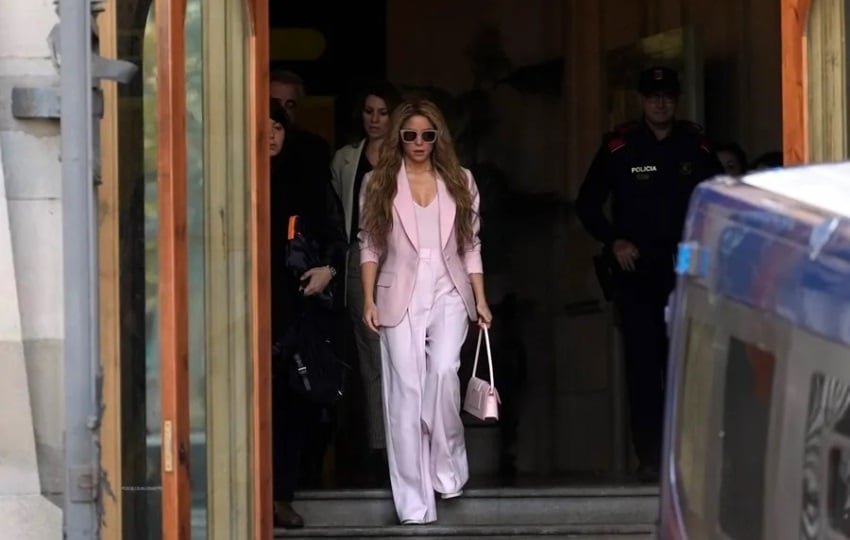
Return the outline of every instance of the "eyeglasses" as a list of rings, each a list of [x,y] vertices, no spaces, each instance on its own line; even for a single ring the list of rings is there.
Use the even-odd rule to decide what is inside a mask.
[[[414,143],[417,139],[417,137],[421,137],[422,142],[428,144],[432,144],[436,142],[438,135],[438,130],[434,129],[428,129],[420,131],[409,129],[402,129],[400,132],[401,140],[405,143]]]
[[[659,93],[655,93],[648,96],[646,98],[649,103],[656,105],[671,105],[676,103],[676,97],[668,94]]]

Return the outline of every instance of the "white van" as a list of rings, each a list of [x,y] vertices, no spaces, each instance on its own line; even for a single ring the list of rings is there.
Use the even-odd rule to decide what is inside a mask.
[[[671,345],[659,538],[663,540],[705,539],[764,540],[850,538],[850,162],[767,171],[740,179],[722,178],[702,184],[694,193],[677,263],[678,283],[670,308]]]

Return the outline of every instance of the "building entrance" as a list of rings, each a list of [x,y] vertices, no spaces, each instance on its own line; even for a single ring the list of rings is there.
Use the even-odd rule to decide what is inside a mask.
[[[298,106],[297,123],[323,137],[334,150],[357,147],[357,96],[370,81],[386,79],[404,92],[424,94],[440,106],[448,120],[462,163],[473,172],[481,192],[482,236],[486,286],[496,320],[492,332],[496,379],[503,403],[501,422],[495,426],[468,426],[466,433],[473,485],[487,486],[516,485],[563,485],[627,481],[630,466],[626,453],[621,392],[618,386],[610,311],[595,291],[590,266],[592,248],[576,226],[564,148],[569,147],[565,96],[566,64],[564,53],[566,11],[560,2],[536,1],[517,12],[515,2],[490,3],[485,11],[478,2],[436,2],[425,17],[409,2],[368,2],[349,7],[301,3],[270,3],[272,73],[288,69],[303,78],[306,96]],[[364,388],[355,384],[335,414],[330,447],[319,486],[340,488],[376,487],[369,460]],[[469,379],[476,336],[471,331],[460,371],[463,380]],[[359,362],[351,342],[349,364]]]
[[[779,66],[752,65],[746,44],[730,34],[719,37],[710,32],[733,6],[703,6],[688,10],[675,3],[658,3],[653,7],[611,0],[593,8],[546,0],[485,2],[431,2],[426,15],[407,2],[367,2],[348,7],[318,3],[270,3],[270,55],[273,70],[292,70],[303,78],[307,94],[298,110],[298,122],[340,150],[360,142],[350,136],[358,92],[370,81],[386,79],[405,91],[430,96],[446,114],[462,163],[472,171],[482,193],[482,235],[486,284],[496,321],[493,329],[496,381],[504,402],[499,426],[466,426],[473,486],[611,485],[635,482],[616,315],[602,297],[591,262],[599,247],[586,235],[575,216],[572,202],[604,131],[637,115],[634,87],[638,71],[658,62],[679,69],[685,88],[679,116],[705,124],[709,135],[718,143],[736,142],[754,155],[780,148]],[[304,489],[378,487],[371,479],[363,389],[355,385],[336,413],[321,479],[303,485]],[[760,50],[778,52],[779,41],[746,18],[735,23]],[[475,338],[472,334],[462,362],[461,379],[469,378]],[[778,9],[765,1],[757,9],[778,25]],[[619,27],[605,22],[604,14],[629,13]],[[754,69],[753,87],[744,90],[741,70]],[[756,109],[742,107],[756,90],[763,96]],[[353,345],[348,348],[351,365],[358,364]],[[729,60],[735,50],[745,59]]]
[[[115,223],[120,233],[117,270],[120,355],[121,440],[117,455],[124,537],[159,537],[158,521],[185,526],[194,519],[193,535],[230,538],[249,533],[261,538],[270,527],[271,486],[269,374],[268,255],[260,252],[269,235],[265,140],[266,66],[298,72],[307,88],[297,114],[302,127],[324,138],[332,152],[349,144],[356,94],[370,81],[386,78],[404,91],[426,93],[444,110],[464,165],[471,169],[481,190],[486,287],[496,320],[492,331],[497,385],[503,400],[502,421],[494,426],[466,426],[472,478],[466,504],[443,512],[448,524],[468,518],[483,524],[529,523],[536,526],[582,522],[578,514],[534,514],[541,500],[597,503],[596,526],[613,499],[638,513],[622,513],[622,523],[650,522],[655,488],[639,486],[634,479],[615,315],[600,294],[591,261],[598,248],[577,222],[572,204],[603,131],[630,115],[630,53],[647,46],[682,67],[691,92],[686,114],[703,123],[716,142],[739,142],[753,156],[781,147],[778,7],[770,0],[750,0],[748,12],[738,12],[739,0],[701,2],[609,0],[602,2],[479,0],[429,2],[427,14],[412,2],[269,2],[260,10],[250,1],[185,2],[182,62],[172,53],[176,39],[162,33],[160,8],[173,2],[126,1],[118,11],[118,56],[138,62],[143,75],[117,97],[115,158],[119,180]],[[356,376],[344,402],[325,419],[320,474],[305,479],[294,502],[311,527],[385,526],[393,522],[387,490],[370,473],[364,391]],[[185,67],[185,127],[157,107],[177,94],[157,78],[177,65]],[[170,212],[179,207],[186,224],[163,221],[162,181],[171,174],[184,183],[185,200],[170,200]],[[163,445],[188,453],[189,472],[172,488]],[[330,501],[345,515],[363,517],[343,523],[323,521]],[[178,409],[182,415],[180,447],[166,423]],[[461,379],[469,378],[474,334],[464,351]],[[475,514],[476,508],[515,508],[520,514]],[[164,162],[162,148],[184,147],[186,155]],[[183,243],[176,246],[161,238],[163,224]],[[183,395],[163,382],[184,376]],[[227,518],[230,507],[245,510],[235,525]],[[176,256],[179,267],[163,265],[161,256]],[[665,38],[679,44],[668,58]],[[350,363],[356,365],[353,342],[348,345]],[[161,511],[182,519],[162,519]]]

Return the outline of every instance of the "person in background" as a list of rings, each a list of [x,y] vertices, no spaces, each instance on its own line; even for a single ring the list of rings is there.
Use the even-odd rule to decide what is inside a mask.
[[[737,143],[729,143],[724,145],[718,146],[715,150],[715,155],[722,166],[726,174],[732,176],[741,176],[747,173],[748,164],[745,152]]]
[[[303,519],[291,506],[296,485],[305,462],[304,450],[310,433],[320,421],[323,407],[303,398],[293,391],[289,374],[291,359],[280,353],[288,331],[307,308],[311,299],[327,289],[344,262],[346,243],[341,208],[328,180],[327,171],[291,149],[288,133],[290,122],[281,103],[271,99],[270,108],[271,133],[270,137],[271,173],[270,199],[271,257],[272,373],[273,468],[274,524],[279,527],[294,528],[303,527]],[[312,238],[319,244],[321,264],[296,277],[286,265],[287,229],[290,216],[298,216],[310,221]]]
[[[383,377],[384,418],[392,493],[397,515],[402,524],[423,524],[436,521],[435,490],[444,500],[460,496],[469,476],[463,424],[460,415],[461,402],[459,377],[460,353],[467,334],[469,320],[477,321],[481,327],[489,327],[492,317],[485,295],[479,236],[479,194],[471,173],[460,166],[442,112],[428,100],[406,101],[393,112],[391,126],[375,169],[366,176],[360,198],[360,239],[364,322],[374,332],[380,334]]]
[[[285,111],[289,120],[290,126],[288,136],[288,145],[299,153],[306,154],[305,159],[316,162],[325,166],[329,163],[331,155],[330,145],[320,136],[308,131],[298,124],[298,113],[299,107],[305,96],[305,88],[303,79],[296,73],[286,70],[272,70],[270,74],[270,96],[281,104]]]
[[[359,224],[359,197],[364,176],[377,165],[381,148],[390,131],[390,115],[401,99],[398,90],[388,82],[377,82],[366,87],[358,101],[355,113],[357,139],[355,143],[344,146],[335,153],[331,166],[333,186],[342,202],[349,245],[348,258],[346,268],[346,303],[352,321],[362,384],[366,401],[366,410],[369,447],[371,454],[372,477],[376,483],[381,484],[386,481],[388,469],[381,397],[381,363],[380,342],[377,335],[368,328],[363,321],[363,296],[360,281],[360,252],[358,240]]]
[[[700,126],[674,117],[681,90],[677,73],[668,67],[654,67],[641,73],[638,88],[643,114],[639,120],[619,126],[605,136],[580,189],[576,204],[577,215],[588,233],[603,245],[603,254],[615,278],[614,295],[623,335],[632,440],[639,462],[637,477],[643,481],[658,481],[661,455],[664,396],[668,343],[665,316],[666,303],[675,283],[674,260],[678,243],[681,238],[690,195],[698,183],[723,172]],[[605,215],[604,206],[610,197],[612,220]]]

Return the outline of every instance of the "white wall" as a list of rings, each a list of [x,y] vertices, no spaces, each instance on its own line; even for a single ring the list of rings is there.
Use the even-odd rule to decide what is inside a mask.
[[[17,294],[21,343],[24,357],[41,492],[55,500],[60,499],[62,490],[63,389],[62,380],[62,298],[61,191],[59,122],[49,120],[15,120],[11,113],[11,93],[13,87],[59,86],[59,78],[50,58],[47,35],[58,20],[52,0],[0,0],[0,152],[10,235],[11,246],[0,245],[0,272],[0,291],[12,286]]]

